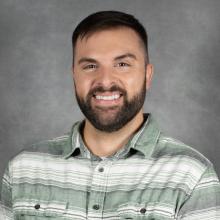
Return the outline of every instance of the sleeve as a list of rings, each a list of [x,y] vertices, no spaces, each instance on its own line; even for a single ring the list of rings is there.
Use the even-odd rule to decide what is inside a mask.
[[[13,220],[12,207],[12,194],[11,179],[8,166],[6,169],[2,179],[1,193],[0,200],[0,219],[9,220]]]
[[[215,172],[212,165],[210,165],[205,171],[196,185],[194,189],[191,194],[182,206],[178,214],[177,220],[205,220],[210,219],[215,220],[220,219],[220,183],[216,173]]]

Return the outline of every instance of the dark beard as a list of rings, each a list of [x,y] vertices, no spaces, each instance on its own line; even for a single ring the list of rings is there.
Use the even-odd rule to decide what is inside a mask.
[[[76,91],[76,98],[80,108],[82,112],[85,116],[95,128],[101,131],[108,132],[112,132],[117,131],[123,127],[136,116],[143,106],[145,100],[146,92],[146,77],[140,91],[134,96],[133,96],[131,100],[128,100],[127,93],[125,90],[115,85],[113,85],[110,89],[106,89],[101,86],[99,86],[89,91],[85,101],[81,98],[78,95]],[[93,108],[91,104],[91,99],[92,99],[95,92],[108,92],[106,91],[112,92],[116,91],[120,92],[123,96],[124,101],[122,106],[121,107],[115,106],[103,108],[99,107]],[[117,112],[112,120],[111,116],[107,119],[103,120],[100,115],[101,110],[102,111],[106,111],[109,110],[117,110]]]

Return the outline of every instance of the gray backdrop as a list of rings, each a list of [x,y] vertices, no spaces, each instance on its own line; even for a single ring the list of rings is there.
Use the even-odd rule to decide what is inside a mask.
[[[150,60],[155,66],[155,73],[151,91],[148,93],[144,110],[152,112],[165,133],[190,145],[197,149],[213,162],[219,175],[220,173],[220,151],[219,147],[220,139],[219,131],[220,127],[220,78],[219,74],[220,64],[219,58],[220,50],[220,0],[212,0],[99,0],[1,0],[0,7],[0,112],[0,176],[1,176],[8,160],[25,146],[37,141],[47,139],[61,135],[69,130],[74,121],[78,120],[82,117],[74,96],[71,72],[71,34],[76,24],[87,15],[98,10],[121,10],[133,14],[143,22],[149,33],[149,44]]]

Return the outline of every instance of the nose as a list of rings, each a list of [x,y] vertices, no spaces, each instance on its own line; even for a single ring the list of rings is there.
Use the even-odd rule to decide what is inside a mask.
[[[111,86],[116,83],[117,79],[114,73],[114,72],[113,68],[107,67],[103,67],[99,69],[96,80],[96,84],[102,85],[102,86],[107,88]]]

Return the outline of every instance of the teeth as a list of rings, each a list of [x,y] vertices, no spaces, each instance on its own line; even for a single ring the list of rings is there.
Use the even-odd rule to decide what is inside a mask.
[[[106,96],[96,95],[95,98],[99,100],[114,100],[119,98],[121,96],[117,94],[118,95]]]

